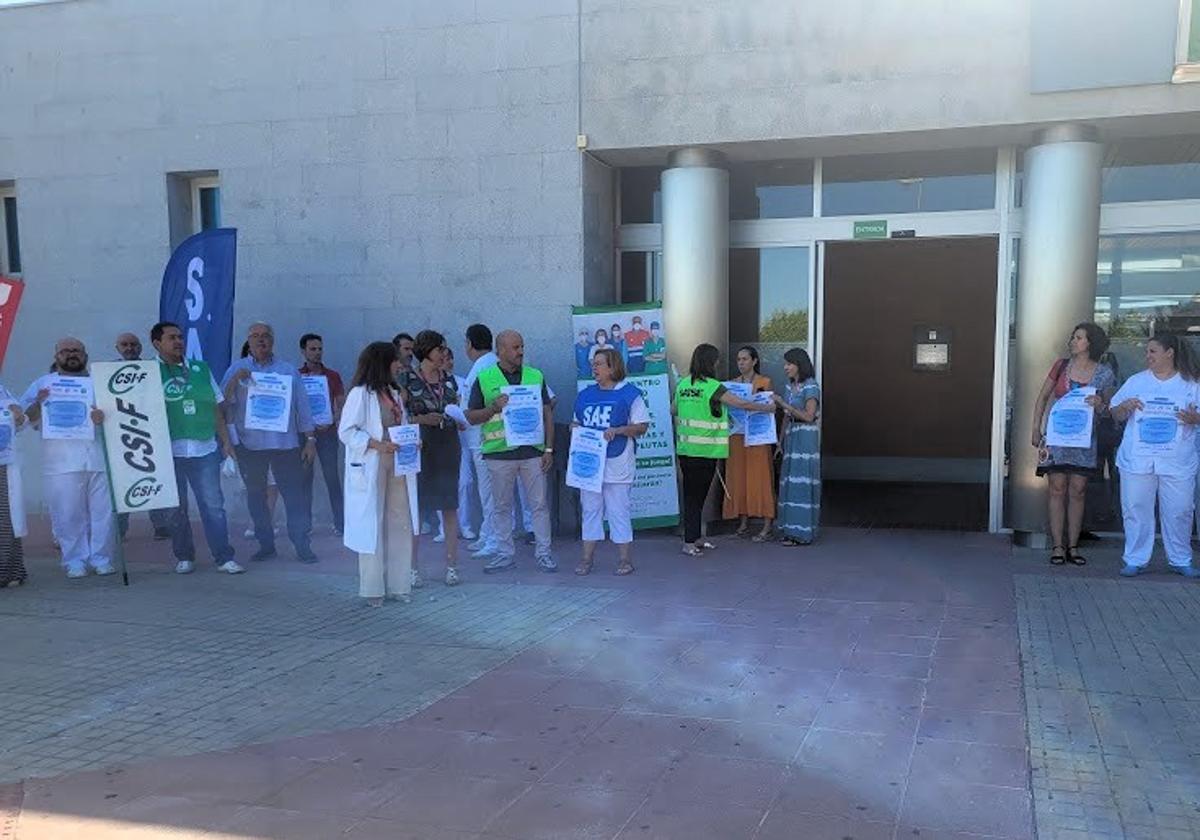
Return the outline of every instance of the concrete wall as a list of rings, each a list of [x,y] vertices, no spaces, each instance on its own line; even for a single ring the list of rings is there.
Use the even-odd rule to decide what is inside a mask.
[[[274,322],[280,352],[295,359],[298,335],[310,329],[325,335],[328,360],[347,375],[364,342],[430,326],[441,329],[460,353],[464,327],[476,320],[525,332],[530,361],[546,369],[557,390],[571,391],[569,306],[584,301],[580,154],[576,151],[578,19],[575,0],[295,0],[212,0],[187,5],[148,0],[81,0],[0,10],[0,180],[16,181],[27,293],[3,375],[3,382],[19,390],[48,366],[54,337],[70,332],[84,339],[96,360],[110,357],[115,333],[130,328],[145,336],[157,315],[158,289],[170,242],[167,172],[220,171],[224,224],[240,229],[236,332],[256,318]],[[26,441],[28,463],[36,464],[37,442]]]
[[[1200,111],[1200,85],[1154,85],[1038,95],[1031,92],[1031,2],[1009,0],[924,0],[920,2],[755,0],[582,0],[582,86],[584,125],[594,150],[798,138],[827,138],[1041,123],[1047,121]],[[1088,39],[1089,14],[1080,14],[1076,33],[1060,32],[1057,37]],[[1175,0],[1146,0],[1144,5],[1157,7]],[[833,145],[825,153],[845,153],[846,145]],[[1054,0],[1092,6],[1082,0]]]

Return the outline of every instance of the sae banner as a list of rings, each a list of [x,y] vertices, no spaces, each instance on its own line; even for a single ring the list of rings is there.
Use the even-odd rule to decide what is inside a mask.
[[[135,361],[131,362],[98,362],[91,365],[96,406],[105,413],[102,428],[114,509],[117,514],[175,507],[179,504],[162,381],[158,361]]]
[[[627,370],[627,380],[639,388],[651,416],[650,430],[637,441],[636,471],[631,503],[634,528],[668,527],[678,523],[679,514],[673,424],[670,409],[667,352],[661,302],[601,307],[572,307],[577,392],[592,384],[591,359],[597,349],[608,347],[620,353]]]
[[[236,228],[221,228],[202,232],[187,239],[173,253],[164,271],[160,300],[159,320],[173,322],[181,326],[185,341],[185,357],[207,362],[215,378],[220,382],[231,361],[236,265]]]

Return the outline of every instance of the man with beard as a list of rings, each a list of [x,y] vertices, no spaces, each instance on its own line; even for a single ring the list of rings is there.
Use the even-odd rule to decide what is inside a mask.
[[[45,492],[50,513],[53,532],[61,547],[63,565],[69,578],[87,577],[89,567],[98,575],[109,575],[115,572],[111,561],[114,524],[104,453],[100,439],[94,430],[90,439],[44,439],[42,460]],[[30,422],[37,424],[42,420],[42,408],[50,394],[50,383],[62,377],[88,379],[88,355],[82,342],[72,336],[58,340],[55,349],[55,372],[44,375],[33,382],[22,397],[21,403]],[[93,406],[89,416],[94,425],[100,425],[104,414]]]

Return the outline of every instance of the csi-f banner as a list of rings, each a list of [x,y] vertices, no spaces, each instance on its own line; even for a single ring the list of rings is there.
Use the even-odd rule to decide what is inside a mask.
[[[179,503],[163,387],[158,361],[98,362],[90,365],[96,406],[104,412],[102,428],[114,509],[118,513],[177,507]]]
[[[236,265],[236,228],[221,228],[202,232],[187,239],[174,251],[165,269],[161,291],[159,319],[180,325],[185,341],[187,357],[206,361],[215,377],[220,382],[231,361]]]
[[[651,416],[648,432],[637,440],[636,471],[631,503],[634,528],[664,527],[677,524],[679,515],[673,426],[670,410],[670,390],[668,378],[667,349],[661,303],[645,303],[607,307],[574,307],[572,313],[577,391],[592,384],[591,361],[598,349],[611,348],[621,355],[627,369],[627,380],[639,388]]]
[[[0,367],[2,367],[24,288],[23,282],[15,278],[0,276]]]

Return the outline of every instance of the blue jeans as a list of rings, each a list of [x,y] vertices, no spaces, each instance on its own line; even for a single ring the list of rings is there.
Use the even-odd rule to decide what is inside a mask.
[[[173,459],[180,505],[172,511],[174,516],[171,526],[173,551],[177,560],[195,561],[195,546],[188,513],[187,486],[191,486],[199,512],[206,540],[215,563],[219,565],[233,559],[234,550],[229,541],[228,527],[220,481],[221,453],[217,451],[205,456]]]
[[[311,530],[311,514],[304,486],[303,472],[305,468],[300,458],[300,448],[253,450],[238,445],[237,450],[238,467],[247,490],[247,503],[254,526],[256,538],[263,550],[275,549],[274,532],[266,502],[268,468],[274,476],[279,493],[285,505],[288,535],[298,555],[305,555],[311,552],[309,534]]]
[[[343,494],[339,466],[339,439],[335,430],[316,434],[316,451],[328,493],[334,524],[339,532],[343,529],[344,517]],[[303,478],[310,521],[312,513],[313,490],[316,467],[315,463],[303,469]]]

